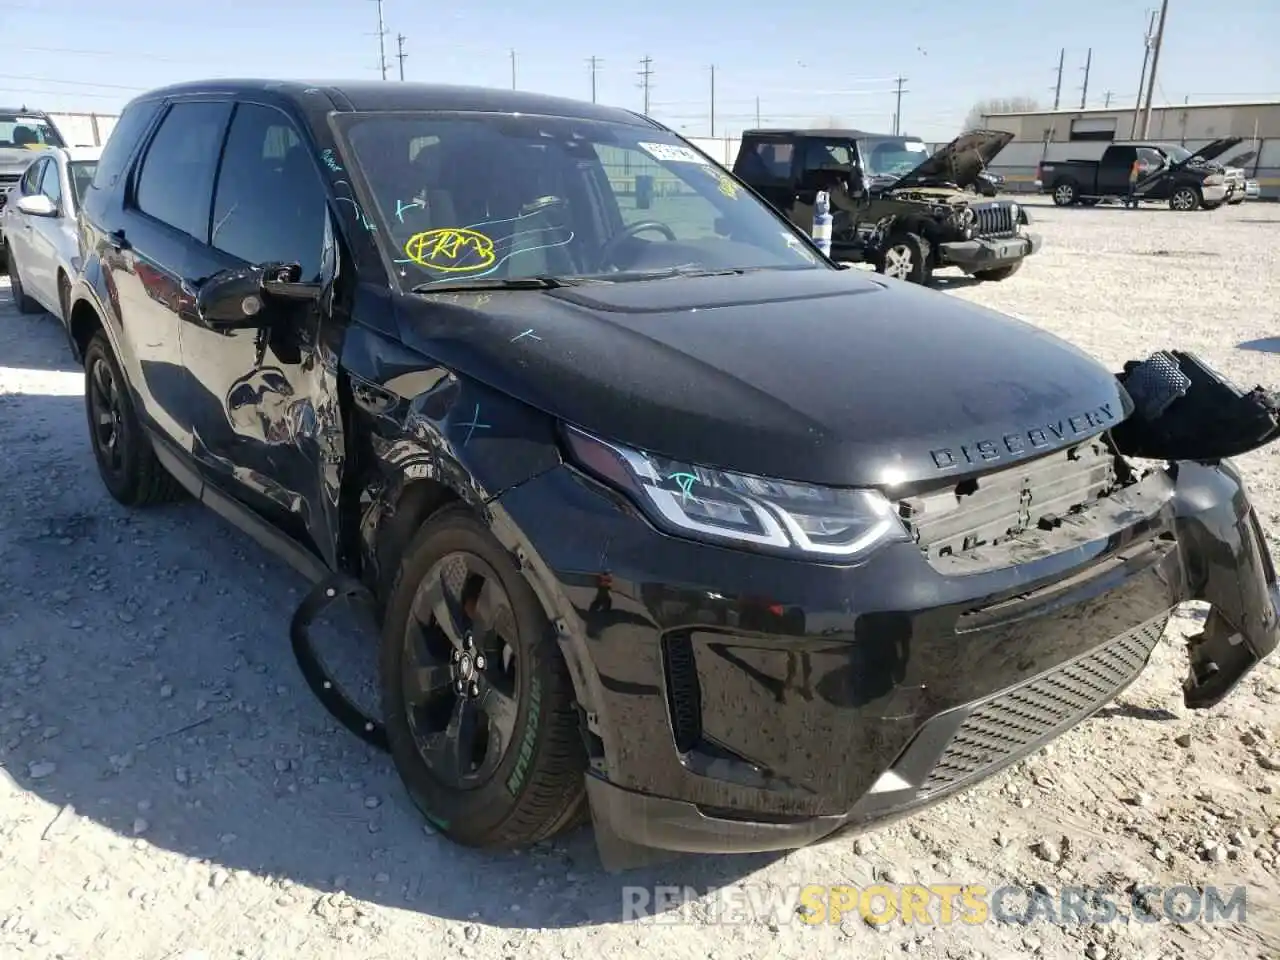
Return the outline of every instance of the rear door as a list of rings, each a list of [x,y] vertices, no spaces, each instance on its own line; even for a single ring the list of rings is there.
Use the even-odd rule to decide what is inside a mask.
[[[341,455],[325,446],[339,431],[335,378],[341,331],[318,303],[287,303],[263,297],[262,327],[213,331],[192,312],[183,316],[182,359],[193,383],[193,452],[206,479],[328,558],[332,556],[331,516]],[[302,282],[320,281],[327,247],[334,241],[326,186],[315,151],[294,119],[274,104],[242,101],[236,104],[215,180],[210,242],[198,246],[188,260],[188,282],[195,289],[219,272],[270,263],[300,263]],[[332,479],[333,489],[322,490],[326,475]]]
[[[787,215],[795,190],[792,172],[795,147],[792,141],[784,137],[751,137],[743,140],[734,167],[734,173],[748,184],[781,213]]]
[[[157,429],[186,452],[191,448],[190,384],[182,366],[179,317],[193,308],[193,293],[182,284],[193,255],[208,238],[212,184],[219,151],[231,110],[231,102],[224,99],[195,99],[170,102],[124,186],[122,208],[113,226],[119,254],[102,261],[113,291],[125,348],[126,373],[140,395],[145,412]]]

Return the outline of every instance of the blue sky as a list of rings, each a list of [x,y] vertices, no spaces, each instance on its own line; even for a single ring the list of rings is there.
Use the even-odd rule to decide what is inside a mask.
[[[756,97],[763,124],[805,124],[830,118],[867,128],[889,129],[894,108],[893,77],[904,75],[903,129],[929,139],[950,139],[975,101],[990,96],[1031,96],[1051,105],[1060,48],[1066,48],[1061,102],[1078,105],[1087,49],[1093,48],[1088,104],[1132,102],[1136,94],[1146,21],[1157,0],[1074,0],[1063,2],[993,0],[965,5],[937,0],[836,4],[811,0],[756,4],[718,0],[648,0],[644,5],[564,0],[556,4],[517,4],[510,0],[474,0],[456,5],[384,0],[389,78],[397,79],[396,34],[405,34],[405,79],[511,86],[511,49],[516,51],[516,84],[526,89],[590,99],[589,56],[599,57],[598,100],[635,109],[644,106],[638,73],[642,56],[652,57],[651,114],[689,136],[709,136],[710,66],[716,64],[717,135],[731,134],[756,122]],[[373,0],[231,0],[199,4],[184,0],[133,0],[123,5],[64,4],[49,0],[0,0],[0,28],[6,55],[0,65],[0,103],[58,110],[114,112],[138,90],[180,80],[220,76],[262,76],[318,79],[379,77],[377,6]],[[1156,103],[1280,97],[1280,59],[1273,51],[1280,28],[1280,4],[1273,0],[1171,0]]]

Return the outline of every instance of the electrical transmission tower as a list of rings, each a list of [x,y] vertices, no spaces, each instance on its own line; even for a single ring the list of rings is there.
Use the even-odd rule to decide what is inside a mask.
[[[651,79],[653,74],[651,57],[646,56],[640,61],[642,68],[638,73],[641,79],[640,85],[643,91],[643,114],[648,117],[650,108],[650,101]]]

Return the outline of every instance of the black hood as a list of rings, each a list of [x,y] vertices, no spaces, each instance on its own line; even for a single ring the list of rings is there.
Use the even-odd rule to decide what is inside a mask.
[[[900,185],[922,185],[928,183],[951,183],[961,188],[971,186],[1006,145],[1014,139],[1014,134],[1000,131],[976,130],[964,134],[949,143],[915,168],[898,179]]]
[[[1083,352],[1041,329],[939,292],[851,271],[807,270],[585,285],[553,290],[408,296],[401,300],[400,327],[405,344],[464,375],[606,439],[674,458],[765,476],[833,485],[905,483],[985,470],[1080,440],[1124,419],[1133,405],[1112,373]]]
[[[1242,137],[1235,136],[1218,139],[1194,151],[1192,157],[1186,162],[1193,163],[1200,161],[1208,163],[1243,141]]]

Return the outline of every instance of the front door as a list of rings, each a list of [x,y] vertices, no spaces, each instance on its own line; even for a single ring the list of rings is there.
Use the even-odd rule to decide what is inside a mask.
[[[183,288],[186,264],[208,233],[210,191],[220,145],[232,104],[224,100],[202,100],[171,103],[149,142],[127,187],[122,210],[108,210],[101,224],[119,250],[102,260],[120,324],[120,335],[128,344],[121,362],[137,366],[126,370],[126,376],[140,394],[147,419],[183,451],[191,449],[189,379],[182,367],[179,315],[191,306],[191,293]]]
[[[54,157],[50,156],[41,160],[42,170],[40,174],[38,191],[53,203],[56,213],[51,217],[32,217],[23,215],[28,228],[25,239],[31,249],[23,269],[23,277],[29,293],[47,306],[58,304],[57,283],[57,271],[59,240],[57,234],[66,229],[67,201],[63,196],[60,167]]]
[[[22,197],[38,194],[41,180],[48,158],[43,157],[35,160],[27,167],[7,202],[8,233],[6,238],[9,249],[9,255],[14,266],[20,265],[21,279],[29,295],[35,296],[37,284],[32,282],[33,275],[30,265],[32,249],[31,238],[31,220],[38,219],[21,212],[17,207]]]
[[[335,378],[339,344],[326,341],[338,331],[323,308],[315,303],[284,302],[263,296],[262,327],[230,330],[211,330],[193,313],[184,317],[182,340],[183,362],[193,381],[193,452],[206,478],[331,561],[333,545],[331,509],[336,502],[341,456],[341,428]],[[189,262],[188,281],[194,288],[222,271],[267,263],[298,263],[302,282],[319,281],[325,271],[325,252],[334,248],[327,193],[314,154],[290,117],[274,106],[240,101],[232,118],[214,188],[210,243],[202,246]]]

